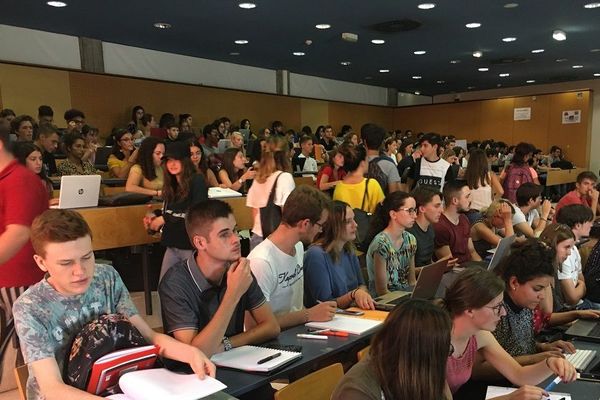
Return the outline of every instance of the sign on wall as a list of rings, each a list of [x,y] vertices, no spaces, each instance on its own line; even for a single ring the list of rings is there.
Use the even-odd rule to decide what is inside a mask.
[[[570,110],[566,111],[562,111],[562,124],[571,124],[580,123],[581,121],[581,110]]]
[[[531,120],[531,107],[523,107],[521,108],[514,108],[514,119],[515,121],[522,120]]]

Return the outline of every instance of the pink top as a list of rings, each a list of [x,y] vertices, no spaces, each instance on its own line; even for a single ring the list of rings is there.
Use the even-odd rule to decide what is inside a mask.
[[[453,394],[457,392],[460,387],[470,379],[475,357],[478,347],[476,338],[473,335],[468,342],[464,352],[460,357],[456,358],[452,355],[448,357],[446,369],[446,378],[450,389]]]

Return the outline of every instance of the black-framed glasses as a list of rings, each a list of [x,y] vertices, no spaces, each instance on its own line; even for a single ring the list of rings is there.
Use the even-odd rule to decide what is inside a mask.
[[[493,310],[495,315],[499,316],[504,308],[504,310],[506,309],[504,303],[499,303],[498,305],[494,306],[485,306],[485,307]]]
[[[317,221],[313,223],[314,225],[318,226],[319,230],[319,232],[322,232],[323,230],[323,224],[321,224],[321,223]]]
[[[417,214],[417,208],[412,208],[413,207],[409,208],[401,208],[397,209],[400,211],[400,210],[408,212],[410,214]]]

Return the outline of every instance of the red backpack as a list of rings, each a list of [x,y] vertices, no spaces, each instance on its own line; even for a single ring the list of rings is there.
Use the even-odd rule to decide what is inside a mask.
[[[512,203],[516,204],[516,193],[518,188],[524,183],[533,182],[533,178],[529,169],[529,165],[517,166],[512,164],[507,167],[506,172],[506,176],[503,182],[503,186],[504,192],[503,197],[507,199]]]

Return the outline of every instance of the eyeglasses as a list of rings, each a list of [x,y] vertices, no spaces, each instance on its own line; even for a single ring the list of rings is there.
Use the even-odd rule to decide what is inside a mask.
[[[315,222],[312,224],[318,226],[319,230],[319,232],[322,232],[323,230],[323,224],[322,224],[317,221],[318,222]]]
[[[493,310],[495,315],[499,316],[504,308],[505,311],[505,307],[504,303],[499,303],[498,305],[494,306],[485,306],[485,308],[488,308]]]
[[[417,209],[415,208],[399,208],[398,211],[405,211],[409,213],[410,214],[417,214]]]

